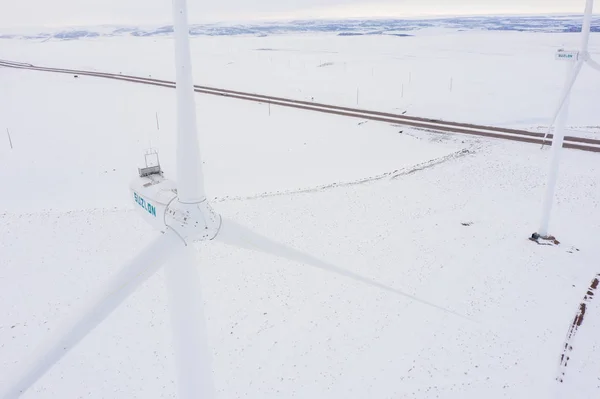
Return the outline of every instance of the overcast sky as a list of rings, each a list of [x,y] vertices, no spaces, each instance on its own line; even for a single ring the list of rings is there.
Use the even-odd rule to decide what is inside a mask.
[[[524,13],[528,14],[563,13],[582,12],[586,0],[371,0],[188,0],[191,23],[214,22],[232,22],[275,19],[308,18],[385,17],[406,17],[448,15],[503,14]],[[66,26],[108,24],[153,24],[170,22],[171,0],[0,0],[0,27],[35,26]]]

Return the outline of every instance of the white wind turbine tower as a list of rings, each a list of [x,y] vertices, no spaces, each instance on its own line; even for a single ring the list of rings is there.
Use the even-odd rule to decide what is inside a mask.
[[[542,208],[542,215],[539,229],[537,233],[541,238],[549,238],[549,224],[558,174],[560,160],[568,115],[568,111],[571,91],[582,68],[585,63],[600,72],[600,65],[597,61],[592,60],[588,50],[594,0],[587,0],[583,19],[581,35],[581,47],[579,51],[567,51],[559,50],[556,56],[557,59],[568,61],[567,78],[559,100],[558,106],[552,118],[548,133],[555,125],[553,136],[549,175]]]
[[[99,288],[93,297],[60,325],[30,356],[19,363],[17,371],[0,393],[2,399],[17,398],[29,388],[71,349],[123,302],[141,284],[167,262],[165,272],[173,332],[178,394],[180,399],[209,399],[214,397],[210,351],[207,344],[205,322],[199,277],[191,248],[197,241],[219,240],[227,244],[268,253],[335,273],[408,298],[460,317],[458,314],[322,261],[309,255],[275,242],[217,214],[211,207],[204,192],[202,166],[198,141],[186,5],[186,0],[173,0],[175,43],[177,108],[177,184],[164,178],[159,165],[140,169],[140,177],[133,180],[131,190],[137,208],[148,222],[162,233]]]

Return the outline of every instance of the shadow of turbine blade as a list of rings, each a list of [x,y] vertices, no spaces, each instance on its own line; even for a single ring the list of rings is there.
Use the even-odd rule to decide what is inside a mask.
[[[339,267],[323,261],[311,255],[272,240],[255,232],[249,228],[245,227],[230,219],[222,218],[220,229],[215,239],[225,244],[245,249],[261,252],[290,260],[296,262],[301,263],[363,283],[412,300],[421,304],[458,317],[466,320],[473,321],[472,319],[458,313],[383,284],[372,280],[358,274],[343,269]]]

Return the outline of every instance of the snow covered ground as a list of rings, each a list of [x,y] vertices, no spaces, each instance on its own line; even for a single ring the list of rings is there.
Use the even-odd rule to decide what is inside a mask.
[[[560,47],[573,48],[579,46],[579,33],[565,33],[473,31],[460,32],[443,28],[429,28],[414,32],[414,37],[374,36],[341,37],[329,34],[280,35],[263,37],[247,36],[196,37],[192,39],[196,83],[253,92],[284,96],[299,99],[388,111],[467,122],[533,128],[546,125],[565,78],[565,64],[554,60],[555,51]],[[102,38],[71,41],[55,40],[2,40],[2,58],[51,66],[79,68],[173,79],[172,50],[170,38],[162,36]],[[587,67],[582,72],[575,88],[570,123],[575,130],[599,130],[596,105],[600,100],[600,80],[596,72]],[[590,53],[600,55],[600,42],[593,33],[590,43]]]
[[[117,82],[4,69],[1,77],[5,95],[0,101],[10,128],[14,150],[10,150],[7,139],[1,150],[3,166],[0,177],[12,181],[16,192],[22,192],[35,185],[45,196],[7,196],[0,202],[0,210],[35,211],[41,209],[64,210],[129,206],[128,183],[143,163],[143,152],[150,145],[158,149],[164,170],[172,173],[175,169],[173,128],[175,121],[175,90],[147,86],[135,87]],[[253,196],[268,193],[310,188],[337,182],[348,182],[377,176],[448,154],[459,149],[455,146],[430,147],[397,134],[400,129],[381,124],[368,123],[327,115],[303,115],[293,110],[256,103],[251,104],[220,98],[198,96],[199,126],[204,136],[207,188],[211,195],[220,198]],[[24,172],[17,181],[12,178],[16,168]],[[308,116],[310,124],[296,120]],[[31,109],[37,110],[35,117],[31,117]]]
[[[526,238],[536,230],[549,151],[524,143],[421,132],[401,127],[274,107],[230,99],[197,95],[208,191],[218,211],[260,232],[347,269],[467,316],[467,320],[365,285],[303,265],[213,243],[198,246],[216,383],[220,398],[541,398],[557,392],[556,376],[566,334],[592,278],[600,271],[599,155],[569,150],[564,154],[551,230],[562,243],[559,247],[538,246]],[[59,319],[156,235],[137,214],[126,190],[149,142],[159,149],[167,176],[174,172],[174,91],[150,86],[0,68],[0,134],[10,128],[14,149],[0,138],[0,176],[6,187],[0,198],[0,385],[14,367]],[[470,32],[442,35],[424,32],[415,38],[306,36],[194,38],[197,83],[355,106],[358,85],[360,106],[464,121],[533,127],[546,122],[564,75],[552,55],[561,39],[576,44],[576,35]],[[174,373],[170,362],[169,325],[162,276],[159,272],[30,390],[24,398],[174,398]],[[65,42],[2,41],[1,58],[54,66],[75,67],[172,78],[170,41],[165,38],[107,38]],[[566,371],[564,399],[598,397],[600,307],[591,303]],[[584,70],[573,97],[571,128],[600,125],[596,107],[600,77]],[[406,84],[404,98],[394,98],[402,81]],[[454,76],[453,91],[444,85]]]

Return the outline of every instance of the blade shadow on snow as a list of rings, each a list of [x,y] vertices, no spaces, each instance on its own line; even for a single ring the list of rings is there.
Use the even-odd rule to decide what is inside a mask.
[[[258,251],[308,265],[332,273],[363,283],[412,300],[419,303],[470,321],[474,321],[465,316],[412,295],[367,278],[358,274],[343,269],[339,267],[321,260],[311,255],[272,240],[253,231],[229,219],[222,218],[220,230],[215,239],[225,244],[245,249]]]

